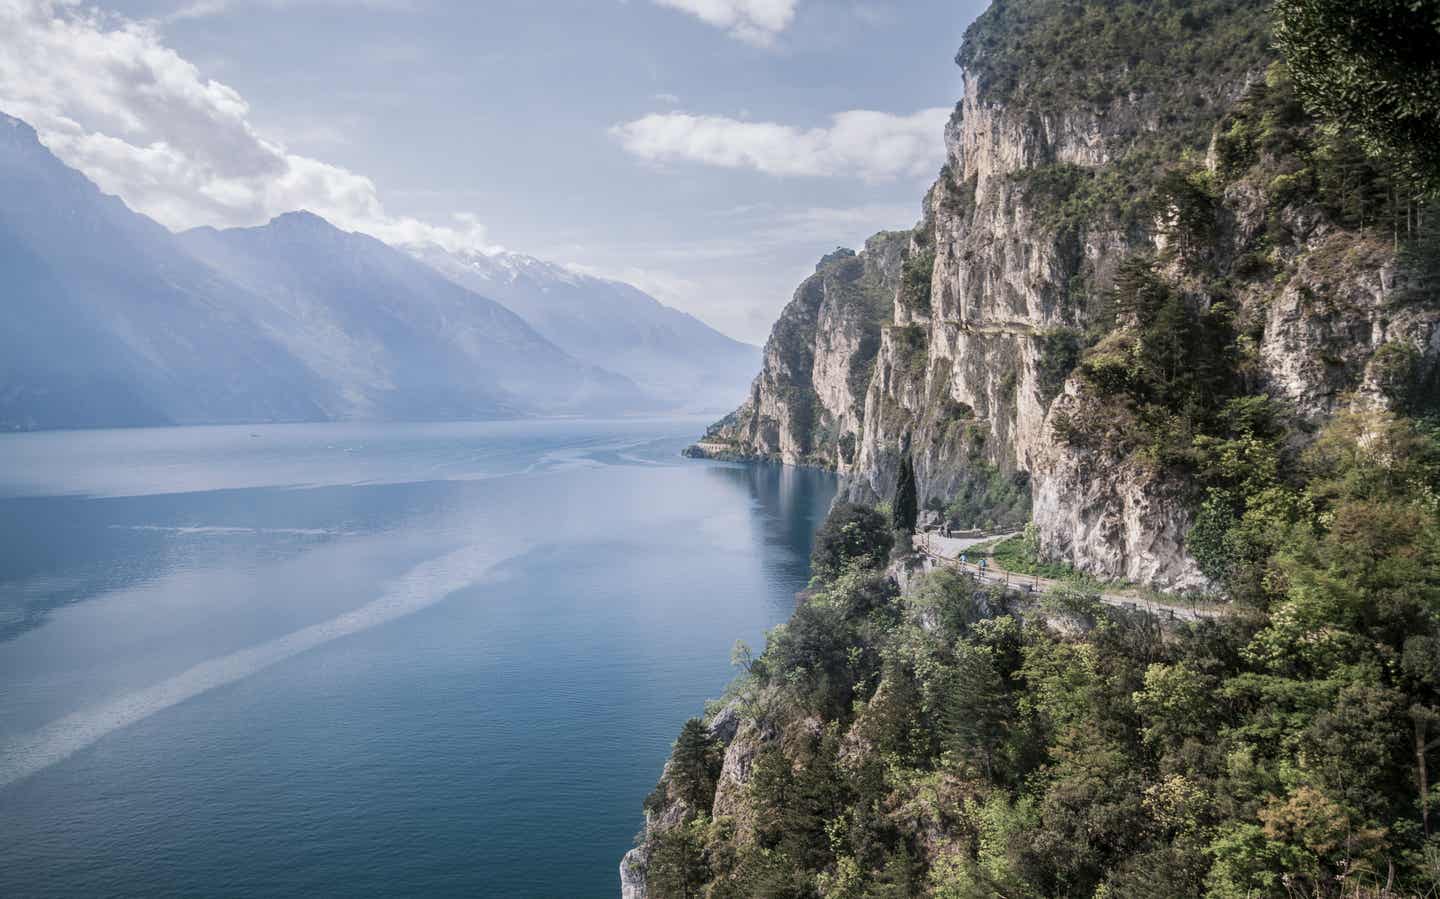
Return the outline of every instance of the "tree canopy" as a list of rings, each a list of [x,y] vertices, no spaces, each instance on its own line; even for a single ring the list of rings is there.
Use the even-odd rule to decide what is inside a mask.
[[[1433,196],[1440,193],[1440,0],[1277,0],[1274,34],[1302,99],[1313,112],[1343,130],[1353,133],[1372,153],[1391,160]]]

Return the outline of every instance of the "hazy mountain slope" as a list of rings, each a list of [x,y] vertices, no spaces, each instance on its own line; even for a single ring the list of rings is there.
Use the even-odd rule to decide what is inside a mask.
[[[325,385],[251,323],[235,316],[236,292],[204,266],[185,255],[165,229],[130,210],[50,155],[27,124],[0,116],[0,265],[6,273],[0,308],[7,324],[0,332],[0,427],[17,428],[151,424],[167,422],[321,418]]]
[[[0,116],[0,268],[6,275],[0,299],[0,428],[15,429],[352,418],[439,419],[563,413],[603,414],[654,409],[654,404],[630,381],[574,360],[502,306],[461,288],[397,250],[364,236],[343,233],[311,214],[286,215],[262,228],[177,236],[123,204],[50,154],[27,124]]]
[[[449,418],[522,411],[611,413],[645,406],[641,392],[626,379],[576,361],[498,303],[464,289],[401,252],[369,236],[341,231],[312,213],[290,213],[256,229],[196,229],[179,237],[191,253],[262,301],[250,313],[292,353],[328,381],[343,386],[343,415],[388,418]]]
[[[628,377],[669,407],[699,410],[729,408],[741,397],[759,365],[759,349],[729,338],[688,314],[666,306],[644,292],[625,283],[581,275],[554,264],[515,253],[450,252],[433,244],[405,248],[412,254],[458,284],[504,304],[549,339],[574,357]]]

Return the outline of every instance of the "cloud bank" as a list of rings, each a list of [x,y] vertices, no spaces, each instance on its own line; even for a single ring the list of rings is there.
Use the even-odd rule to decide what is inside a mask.
[[[791,25],[799,0],[652,0],[658,5],[686,12],[715,27],[723,29],[736,38],[756,46],[770,46],[778,35]]]
[[[683,113],[653,114],[612,128],[612,134],[630,154],[651,162],[683,161],[728,168],[746,168],[777,176],[853,176],[872,181],[934,174],[943,160],[943,128],[952,111],[947,108],[930,108],[905,117],[866,109],[835,114],[829,127],[809,129],[774,123],[752,122],[718,116],[700,116]]]
[[[284,212],[306,208],[345,228],[362,231],[391,242],[431,241],[452,248],[484,248],[485,230],[471,217],[458,217],[455,226],[440,226],[387,214],[371,179],[339,167],[287,151],[283,144],[258,133],[249,120],[249,106],[238,91],[203,76],[195,66],[166,46],[155,27],[104,13],[72,0],[0,0],[0,110],[28,121],[53,153],[137,210],[176,230],[202,225],[253,226]]]

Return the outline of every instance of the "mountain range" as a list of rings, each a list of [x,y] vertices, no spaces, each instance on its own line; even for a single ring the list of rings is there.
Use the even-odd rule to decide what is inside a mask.
[[[410,253],[461,286],[494,299],[520,315],[543,336],[578,359],[629,378],[668,406],[695,411],[726,408],[740,397],[760,366],[760,349],[722,335],[693,316],[667,306],[630,284],[580,274],[558,265],[516,253],[451,252],[433,244],[405,247]]]
[[[512,254],[490,263],[497,272],[507,265],[524,277],[480,277],[481,255],[440,257],[433,247],[412,255],[365,235],[343,231],[307,211],[285,214],[260,227],[173,233],[98,188],[49,152],[26,123],[0,114],[0,260],[8,281],[0,306],[7,321],[0,342],[0,428],[19,429],[272,421],[369,420],[437,420],[547,415],[650,413],[704,407],[691,399],[707,391],[718,405],[739,395],[759,353],[629,287]],[[476,291],[492,282],[498,291]]]

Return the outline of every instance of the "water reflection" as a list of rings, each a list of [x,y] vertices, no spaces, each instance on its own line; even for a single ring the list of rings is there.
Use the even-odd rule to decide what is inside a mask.
[[[363,450],[327,469],[329,435],[312,427],[279,435],[297,457],[220,434],[79,435],[49,435],[53,458],[78,467],[68,481],[58,462],[38,473],[1,474],[0,585],[9,637],[0,641],[0,769],[29,774],[0,789],[0,895],[204,895],[216,892],[388,894],[398,882],[432,894],[614,896],[614,869],[680,723],[726,684],[729,646],[787,618],[806,579],[811,536],[835,493],[834,478],[816,471],[680,460],[694,423],[551,424],[527,438],[512,427],[364,433]],[[160,491],[165,470],[180,471],[185,492]],[[33,440],[21,454],[0,439],[0,460],[37,456]],[[58,865],[54,847],[75,847],[79,857]],[[312,487],[281,487],[299,475]]]
[[[800,468],[764,462],[742,464],[715,464],[708,472],[710,476],[745,490],[754,503],[762,533],[757,540],[757,549],[766,554],[778,577],[788,581],[804,582],[808,578],[810,549],[813,535],[823,520],[837,492],[837,479],[832,473],[810,468]],[[787,617],[792,604],[787,601],[784,612]]]

